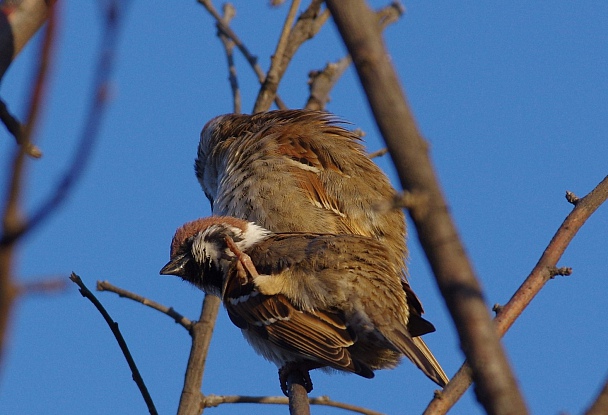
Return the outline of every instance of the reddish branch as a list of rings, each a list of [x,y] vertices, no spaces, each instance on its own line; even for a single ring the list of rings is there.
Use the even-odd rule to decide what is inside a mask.
[[[546,283],[550,279],[559,274],[568,273],[568,269],[556,268],[557,263],[578,231],[586,221],[608,197],[608,176],[597,185],[595,189],[582,199],[576,198],[575,208],[566,218],[554,236],[530,274],[511,298],[508,303],[503,306],[499,307],[495,320],[497,333],[501,336],[508,330]],[[469,365],[465,363],[459,370],[440,394],[432,400],[424,413],[428,415],[445,414],[458,400],[471,384],[471,373]],[[572,193],[568,192],[566,197],[571,200]]]
[[[428,145],[420,135],[397,76],[384,46],[377,19],[363,0],[352,0],[348,2],[337,0],[327,0],[326,2],[352,58],[379,128],[387,144],[404,190],[427,193],[429,198],[427,214],[421,214],[416,210],[410,210],[420,240],[458,331],[463,351],[471,363],[478,398],[489,414],[527,414],[527,409],[502,347],[484,300],[483,294],[451,218],[428,154]]]
[[[16,236],[23,227],[21,196],[23,185],[26,156],[27,151],[33,148],[29,145],[30,137],[36,123],[44,92],[48,73],[48,68],[55,31],[55,18],[54,8],[50,8],[48,20],[49,20],[39,55],[39,67],[32,87],[27,121],[18,138],[22,145],[16,149],[6,196],[6,207],[3,213],[2,233],[0,237],[0,363],[2,358],[13,302],[18,291],[15,286],[12,275],[14,250],[17,239]]]

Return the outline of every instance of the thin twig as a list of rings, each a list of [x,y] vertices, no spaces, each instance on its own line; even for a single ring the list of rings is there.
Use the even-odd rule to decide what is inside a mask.
[[[387,144],[404,190],[427,192],[429,199],[427,215],[411,214],[418,236],[455,324],[463,351],[471,363],[476,383],[476,396],[489,414],[527,414],[527,408],[501,344],[485,302],[483,293],[454,224],[428,154],[428,145],[419,132],[396,73],[384,44],[376,15],[370,10],[363,0],[353,0],[346,2],[338,0],[325,0],[351,56],[378,126]]]
[[[324,110],[330,99],[329,93],[345,71],[352,62],[349,54],[334,63],[328,63],[324,69],[320,71],[310,71],[308,84],[310,93],[305,108],[315,110]],[[391,24],[399,20],[404,12],[404,7],[400,2],[395,1],[389,5],[384,7],[376,12],[379,26],[383,30]]]
[[[268,404],[286,405],[290,403],[287,397],[279,396],[251,396],[229,395],[224,396],[212,395],[207,395],[205,398],[205,407],[216,407],[222,404],[234,403],[235,404],[239,403]],[[333,407],[342,409],[365,415],[385,415],[382,413],[369,409],[341,402],[331,400],[328,396],[323,396],[317,397],[308,398],[310,405],[316,405]]]
[[[333,63],[328,63],[322,71],[311,71],[309,74],[309,97],[305,106],[306,109],[317,110],[324,110],[330,99],[329,93],[333,88],[342,75],[352,62],[351,57],[348,55]]]
[[[294,55],[304,42],[314,37],[328,19],[330,15],[328,10],[321,11],[322,0],[312,0],[308,7],[298,18],[296,22],[290,30],[285,42],[285,45],[280,54],[278,52],[273,55],[271,71],[276,67],[276,72],[272,74],[269,72],[270,77],[261,88],[253,111],[256,112],[268,110],[271,96],[277,92],[278,85]],[[283,37],[280,38],[278,49],[281,44]]]
[[[385,147],[381,149],[370,153],[369,152],[368,157],[373,159],[374,158],[380,157],[388,153],[388,149]]]
[[[0,119],[7,129],[15,139],[18,145],[22,145],[24,140],[23,137],[23,128],[21,124],[15,116],[11,114],[5,102],[0,99]],[[37,146],[30,142],[27,142],[23,148],[27,155],[34,158],[42,158],[42,151]]]
[[[238,83],[237,72],[234,60],[234,54],[233,52],[235,44],[233,40],[228,37],[224,32],[222,32],[218,25],[218,35],[224,47],[227,60],[229,77],[228,77],[232,92],[233,98],[233,113],[241,113],[241,96]],[[231,20],[236,16],[236,10],[231,3],[225,3],[223,6],[223,12],[222,23],[229,27]]]
[[[93,87],[94,95],[80,138],[78,147],[68,168],[59,182],[48,198],[36,209],[27,222],[21,224],[10,232],[4,232],[0,244],[7,244],[21,237],[38,226],[52,214],[66,198],[82,174],[89,161],[100,127],[107,106],[110,77],[115,59],[115,52],[118,39],[121,18],[118,1],[115,0],[109,3],[105,11],[106,22],[102,36],[102,43],[98,55]]]
[[[212,16],[216,21],[218,29],[234,42],[236,46],[241,52],[254,71],[258,78],[261,85],[265,79],[265,74],[257,62],[257,57],[251,53],[231,28],[223,23],[222,17],[215,8],[211,0],[198,0],[198,3],[202,5]],[[286,109],[287,107],[278,95],[275,98],[275,103],[279,109]]]
[[[185,375],[184,386],[181,394],[177,415],[201,415],[204,409],[204,396],[201,390],[203,376],[210,343],[212,336],[218,312],[220,303],[219,297],[211,295],[205,295],[199,320],[193,324],[190,333],[192,337],[192,344]]]
[[[63,277],[43,279],[44,280],[26,282],[18,284],[16,288],[17,294],[21,297],[37,294],[42,294],[47,295],[53,293],[61,293],[66,291],[68,285],[64,275]]]
[[[575,235],[586,221],[608,197],[608,175],[586,196],[578,201],[574,208],[561,225],[530,274],[511,298],[508,303],[499,308],[495,320],[497,331],[501,337],[508,330],[546,283],[550,279],[555,276],[556,265]],[[471,383],[471,371],[466,361],[437,398],[433,398],[423,414],[430,415],[444,414],[453,406],[469,387]]]
[[[115,293],[124,298],[127,298],[145,305],[169,316],[177,323],[184,327],[186,330],[191,331],[193,323],[187,318],[176,311],[172,307],[168,307],[137,294],[113,285],[107,281],[97,281],[96,287],[97,291],[106,291]]]
[[[281,77],[282,70],[281,65],[283,62],[283,57],[293,23],[300,4],[300,0],[293,0],[283,26],[275,52],[272,56],[270,68],[261,87],[254,106],[253,113],[267,111],[274,100]]]
[[[74,273],[71,274],[70,279],[79,286],[79,291],[83,297],[89,299],[101,314],[113,333],[128,364],[131,370],[133,379],[137,385],[151,415],[157,415],[158,413],[150,396],[144,381],[137,367],[125,341],[118,327],[118,325],[112,318],[92,292],[88,289],[79,276]]]

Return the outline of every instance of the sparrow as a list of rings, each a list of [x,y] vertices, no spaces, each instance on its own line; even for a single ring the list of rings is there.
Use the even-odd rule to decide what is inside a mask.
[[[377,209],[378,204],[391,202],[396,193],[385,174],[367,155],[358,135],[342,127],[336,117],[326,112],[306,110],[278,110],[251,115],[229,114],[218,116],[209,121],[202,130],[195,163],[196,176],[212,207],[212,214],[231,216],[254,222],[274,232],[304,232],[361,235],[376,238],[387,247],[390,261],[405,272],[405,260],[407,256],[405,219],[401,210],[395,209],[382,212]]]
[[[390,253],[383,243],[374,238],[357,235],[302,232],[274,233],[254,223],[232,217],[212,216],[187,223],[176,230],[171,245],[170,261],[159,272],[164,275],[175,275],[193,284],[207,293],[221,298],[232,323],[238,327],[255,351],[278,366],[281,389],[287,394],[287,374],[294,369],[303,372],[307,391],[313,390],[308,370],[320,368],[354,373],[372,379],[374,370],[396,367],[403,355],[407,357],[437,384],[443,387],[448,378],[424,343],[416,342],[417,336],[434,331],[433,325],[421,317],[421,308],[407,305],[419,303],[413,291],[401,289],[401,270],[390,260]]]

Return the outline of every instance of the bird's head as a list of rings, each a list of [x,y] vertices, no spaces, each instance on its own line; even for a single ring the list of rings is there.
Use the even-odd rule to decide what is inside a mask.
[[[207,293],[216,295],[220,295],[223,284],[224,275],[235,255],[228,247],[226,239],[230,237],[240,251],[244,251],[267,237],[271,232],[253,223],[231,217],[212,216],[189,222],[177,229],[171,244],[170,260],[160,271],[160,275],[175,275],[195,285]]]

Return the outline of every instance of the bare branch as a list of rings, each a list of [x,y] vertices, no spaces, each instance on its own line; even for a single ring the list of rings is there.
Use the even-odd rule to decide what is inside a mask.
[[[608,378],[603,386],[603,387],[596,399],[593,403],[585,413],[585,415],[604,415],[608,413]]]
[[[215,407],[222,404],[233,403],[250,403],[288,405],[289,401],[287,397],[279,396],[249,396],[231,395],[227,396],[209,395],[205,397],[205,407]],[[382,413],[365,408],[341,402],[333,401],[327,396],[320,396],[322,397],[309,398],[309,405],[315,405],[328,406],[347,410],[365,415],[384,415]]]
[[[233,40],[226,36],[218,26],[218,35],[224,47],[227,59],[229,76],[229,81],[233,96],[233,113],[241,113],[241,98],[233,52],[235,44]],[[236,14],[236,10],[231,3],[225,3],[223,6],[223,14],[222,21],[227,27]]]
[[[17,138],[21,145],[15,151],[10,179],[5,199],[6,203],[2,218],[2,234],[0,240],[0,363],[2,358],[5,342],[5,338],[9,323],[13,304],[17,291],[12,279],[13,256],[16,239],[8,236],[17,234],[23,225],[21,202],[21,197],[23,186],[26,151],[33,149],[29,144],[32,131],[37,120],[41,102],[45,88],[51,51],[55,30],[55,13],[53,7],[49,13],[49,22],[39,54],[39,65],[30,95],[30,101],[27,122],[24,128],[20,129],[20,133]]]
[[[295,370],[291,370],[287,376],[287,392],[289,404],[290,415],[310,415],[310,408],[307,389],[305,385],[306,381],[301,371]],[[309,376],[307,372],[304,376],[307,376],[309,381]]]
[[[311,71],[309,74],[309,82],[308,80],[310,94],[305,107],[306,109],[317,110],[323,110],[330,100],[329,93],[333,88],[344,72],[352,62],[350,56],[346,56],[334,63],[328,63],[322,71]]]
[[[68,286],[64,275],[63,277],[45,279],[37,281],[26,282],[18,284],[16,288],[17,292],[16,294],[21,297],[38,294],[42,294],[46,295],[54,293],[64,293]]]
[[[113,285],[107,281],[97,281],[97,285],[96,287],[97,291],[106,291],[115,293],[124,298],[127,298],[140,303],[163,313],[171,317],[174,321],[182,326],[189,331],[192,329],[193,323],[187,318],[182,315],[171,307],[168,307],[137,294]]]
[[[49,13],[51,6],[55,4],[56,0],[23,0],[15,3],[6,11],[8,15],[8,19],[11,26],[14,40],[13,58],[16,57],[31,38],[45,22]]]
[[[385,147],[381,149],[370,153],[368,155],[369,158],[375,158],[383,156],[388,153],[388,149]]]
[[[397,76],[384,45],[376,17],[363,0],[352,0],[347,3],[339,0],[326,0],[327,4],[352,58],[379,128],[386,142],[405,190],[427,192],[429,199],[429,212],[421,217],[412,216],[418,235],[458,331],[463,351],[471,363],[476,384],[476,396],[489,414],[527,414],[527,409],[487,309],[481,288],[460,240],[428,155],[428,145],[420,135]]]
[[[102,43],[98,55],[93,89],[94,95],[81,135],[78,148],[69,167],[47,200],[36,209],[27,222],[22,223],[8,231],[3,233],[0,244],[8,244],[21,237],[38,226],[53,213],[66,198],[73,187],[82,174],[88,162],[97,137],[103,116],[107,107],[109,82],[114,62],[116,45],[118,40],[119,25],[120,21],[119,4],[116,0],[109,3],[105,11],[106,22],[102,36]],[[32,127],[28,127],[31,123],[27,122],[24,135],[28,137]]]
[[[184,385],[181,395],[177,415],[189,415],[202,414],[204,407],[204,402],[205,398],[201,390],[206,360],[210,343],[218,312],[220,303],[220,298],[212,295],[205,295],[199,320],[193,324],[190,331],[192,338],[192,344],[187,366],[186,371]]]
[[[568,274],[572,270],[555,268],[557,263],[575,235],[585,222],[608,197],[608,175],[586,196],[580,200],[561,225],[530,274],[511,298],[508,303],[499,308],[495,321],[497,331],[501,337],[506,332],[543,287],[547,281],[556,275],[555,270]],[[431,401],[424,413],[428,415],[445,414],[471,385],[471,372],[466,361],[440,395]]]
[[[244,44],[234,32],[231,28],[223,23],[222,18],[214,6],[211,0],[198,0],[198,3],[202,5],[212,16],[216,21],[217,28],[230,39],[234,42],[236,46],[241,52],[248,62],[258,77],[258,81],[262,84],[265,79],[265,74],[257,62],[257,57],[250,53],[250,52]],[[275,96],[275,104],[281,109],[287,108],[279,96]]]
[[[83,297],[89,299],[102,315],[115,337],[131,370],[133,379],[137,385],[151,415],[156,415],[158,414],[151,397],[137,367],[125,341],[118,327],[118,325],[112,318],[92,292],[86,287],[79,276],[74,273],[71,274],[70,279],[79,286],[79,291]]]
[[[309,74],[309,81],[308,81],[310,93],[305,108],[315,110],[324,110],[330,99],[329,93],[345,71],[352,62],[351,57],[348,55],[336,62],[327,64],[325,68],[321,71],[311,71]],[[377,11],[376,14],[379,25],[383,31],[389,25],[395,22],[401,17],[405,10],[402,4],[395,0],[393,3]]]
[[[280,67],[283,62],[283,57],[293,23],[300,4],[300,0],[292,0],[290,8],[282,29],[275,52],[271,58],[271,65],[258,95],[254,106],[253,113],[267,111],[274,100],[278,86],[285,68]]]

